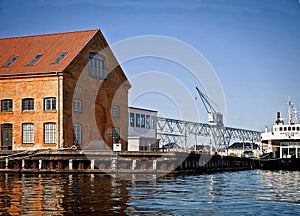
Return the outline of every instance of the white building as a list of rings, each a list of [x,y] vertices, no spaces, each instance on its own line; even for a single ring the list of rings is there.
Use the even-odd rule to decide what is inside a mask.
[[[156,123],[157,111],[146,109],[134,107],[129,107],[128,112],[129,121],[128,136],[128,151],[152,151],[159,147],[158,146],[159,141],[157,138],[156,127]]]

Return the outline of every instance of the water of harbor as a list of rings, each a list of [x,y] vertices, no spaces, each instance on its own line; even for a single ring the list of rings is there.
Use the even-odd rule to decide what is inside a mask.
[[[153,175],[131,175],[129,180],[122,180],[122,176],[113,176],[98,174],[14,174],[0,173],[0,215],[129,215],[300,215],[300,171],[276,171],[252,170],[247,171],[227,172],[210,174],[165,176],[157,178]]]

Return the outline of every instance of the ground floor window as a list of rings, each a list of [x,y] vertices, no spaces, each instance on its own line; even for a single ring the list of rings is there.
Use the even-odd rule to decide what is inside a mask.
[[[116,143],[120,143],[120,129],[118,128],[113,128],[112,130],[112,134],[113,144]]]
[[[283,158],[300,158],[300,142],[281,142],[280,149],[280,157]]]
[[[45,123],[44,126],[44,140],[45,144],[52,144],[56,143],[56,123]]]
[[[81,124],[74,124],[74,133],[73,131],[74,137],[74,142],[75,146],[77,144],[82,144],[82,128]]]
[[[0,149],[3,150],[12,150],[12,144],[13,136],[12,138],[13,130],[13,125],[11,124],[2,124],[1,127],[1,141],[0,145],[1,147]]]
[[[22,143],[25,144],[34,144],[34,124],[32,123],[25,123],[23,124],[22,125]]]

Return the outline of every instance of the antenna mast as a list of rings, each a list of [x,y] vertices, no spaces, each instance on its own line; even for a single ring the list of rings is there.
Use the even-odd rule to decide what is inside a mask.
[[[292,102],[289,96],[289,99],[287,103],[288,105],[288,122],[289,124],[293,124],[298,123],[297,114],[297,108],[295,104],[295,103]]]

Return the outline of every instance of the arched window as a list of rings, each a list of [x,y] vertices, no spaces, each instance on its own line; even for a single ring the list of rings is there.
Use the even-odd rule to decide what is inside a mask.
[[[105,79],[106,75],[103,68],[104,66],[104,59],[100,56],[96,54],[89,54],[90,70],[90,76],[96,78],[101,79]]]
[[[78,94],[80,93],[80,88],[77,84],[75,87],[75,93]]]

